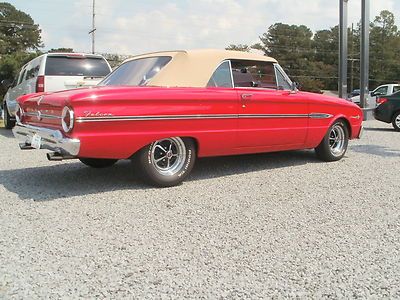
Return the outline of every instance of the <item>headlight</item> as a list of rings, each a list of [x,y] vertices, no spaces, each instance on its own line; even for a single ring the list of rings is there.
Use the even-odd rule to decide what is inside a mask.
[[[24,115],[24,112],[22,108],[18,103],[16,107],[16,111],[15,115],[16,121],[17,123],[21,123],[23,115]]]
[[[71,131],[74,125],[74,114],[73,110],[66,106],[63,110],[62,112],[61,119],[62,127],[65,133]]]

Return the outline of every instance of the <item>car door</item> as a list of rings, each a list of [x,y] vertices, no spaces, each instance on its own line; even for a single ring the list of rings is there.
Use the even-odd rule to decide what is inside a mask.
[[[271,62],[236,60],[231,60],[235,88],[238,90],[240,104],[238,116],[239,115],[237,139],[239,148],[274,148],[278,149],[285,148],[291,149],[300,148],[305,144],[308,128],[308,101],[303,97],[299,97],[296,93],[291,90],[291,83],[284,71],[278,65]]]

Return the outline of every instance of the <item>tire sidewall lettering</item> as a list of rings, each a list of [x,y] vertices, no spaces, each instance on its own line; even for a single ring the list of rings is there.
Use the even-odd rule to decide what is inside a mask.
[[[180,177],[186,173],[187,169],[188,169],[191,162],[192,151],[190,148],[188,151],[187,158],[186,162],[182,171],[177,174],[178,177]]]

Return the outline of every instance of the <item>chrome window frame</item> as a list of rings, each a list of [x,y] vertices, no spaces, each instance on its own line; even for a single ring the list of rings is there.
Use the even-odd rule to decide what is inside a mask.
[[[210,78],[207,83],[206,88],[228,88],[234,89],[235,88],[233,78],[232,68],[231,61],[229,59],[225,59],[227,60],[224,60],[219,64],[218,65],[213,71]],[[229,66],[230,75],[231,79],[231,82],[232,86],[230,87],[219,87],[217,86],[213,87],[209,87],[208,84],[208,83],[211,79],[216,71],[223,63],[228,62]]]
[[[234,89],[247,89],[264,90],[278,90],[278,87],[276,78],[276,74],[275,65],[278,63],[272,63],[272,64],[274,68],[274,72],[276,83],[276,88],[271,88],[253,87],[241,87],[235,86],[233,78],[233,73],[232,69],[231,60],[229,60],[231,69],[231,74],[233,86]],[[255,60],[247,59],[237,59],[239,60],[243,60],[255,62],[266,62],[264,61]]]
[[[286,81],[289,87],[291,87],[293,84],[292,80],[289,77],[283,69],[278,63],[274,63],[275,75],[276,75],[277,89],[279,89],[278,80],[277,72],[279,72]]]

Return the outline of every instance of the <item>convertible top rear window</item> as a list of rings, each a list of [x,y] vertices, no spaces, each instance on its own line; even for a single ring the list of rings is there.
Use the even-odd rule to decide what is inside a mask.
[[[152,78],[164,67],[171,61],[172,57],[168,56],[162,56],[160,57],[151,57],[138,59],[129,61],[125,63],[120,66],[100,83],[100,85],[118,85],[141,86],[146,86],[151,78]]]

